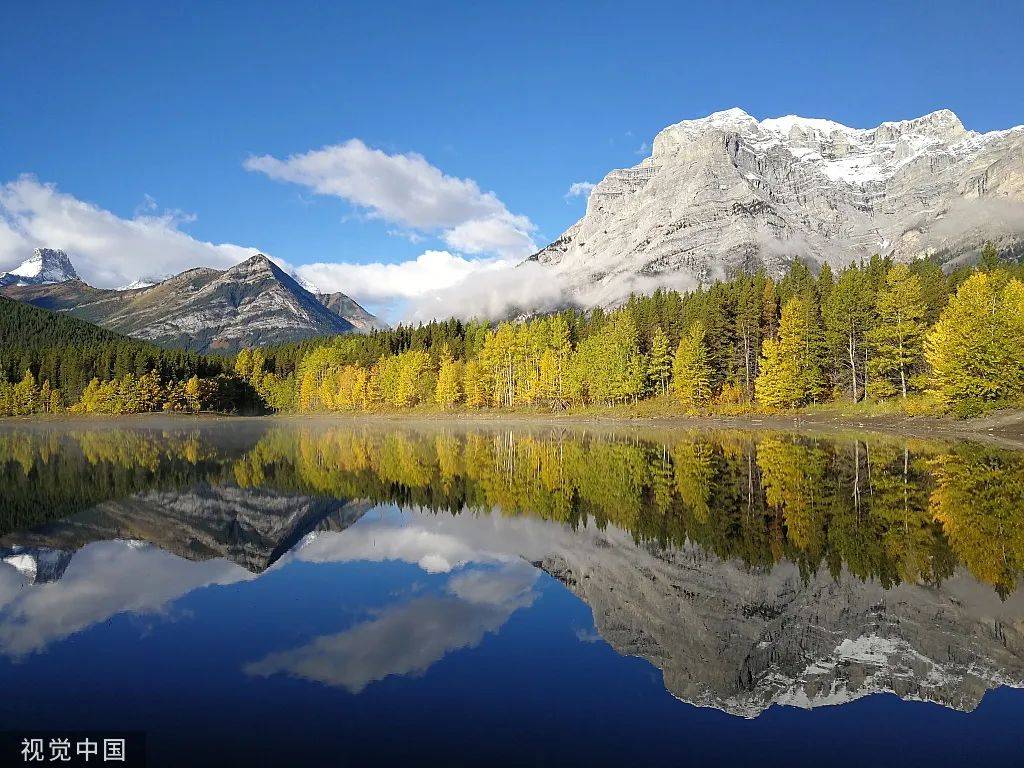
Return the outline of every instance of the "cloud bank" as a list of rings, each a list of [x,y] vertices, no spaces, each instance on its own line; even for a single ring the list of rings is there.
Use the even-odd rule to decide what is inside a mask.
[[[326,291],[342,291],[359,299],[371,302],[386,302],[395,299],[417,299],[452,287],[482,272],[500,270],[516,263],[515,259],[471,259],[443,250],[427,250],[414,259],[396,263],[373,262],[362,264],[342,262],[323,262],[300,266],[296,270],[300,276]]]
[[[142,275],[176,273],[197,266],[225,268],[256,254],[257,249],[230,244],[215,244],[198,240],[179,229],[193,218],[176,211],[157,213],[151,199],[137,209],[132,218],[121,218],[109,211],[59,191],[55,185],[42,183],[32,176],[26,175],[0,186],[0,270],[11,269],[29,256],[35,247],[52,247],[67,250],[83,280],[100,287],[114,287],[128,283]]]

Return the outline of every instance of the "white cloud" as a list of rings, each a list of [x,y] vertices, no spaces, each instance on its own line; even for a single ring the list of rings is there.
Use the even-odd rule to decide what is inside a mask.
[[[404,526],[391,523],[363,522],[348,529],[344,535],[332,534],[320,534],[309,537],[293,550],[289,558],[312,563],[365,561],[374,562],[396,560],[418,565],[426,573],[447,573],[470,562],[479,562],[502,558],[478,550],[458,536],[458,532],[445,531],[420,524],[414,519],[412,525]]]
[[[296,274],[325,292],[341,291],[389,316],[388,321],[425,321],[452,317],[501,319],[519,311],[544,312],[565,307],[570,295],[563,278],[556,272],[532,262],[501,258],[471,259],[446,251],[426,251],[415,259],[397,263],[318,263],[296,267]]]
[[[417,232],[412,230],[398,229],[390,229],[386,231],[389,236],[402,238],[414,244],[422,243],[426,238]]]
[[[590,192],[595,188],[596,184],[588,181],[573,182],[565,195],[566,198],[589,196]]]
[[[560,274],[533,262],[495,264],[491,269],[481,270],[444,288],[426,292],[414,298],[407,310],[408,319],[422,321],[452,317],[501,319],[520,312],[541,313],[565,307],[571,298],[565,282]]]
[[[503,259],[470,259],[444,250],[430,250],[421,254],[415,259],[397,263],[374,262],[365,264],[347,263],[317,263],[300,266],[296,270],[300,276],[327,292],[342,291],[360,301],[379,302],[414,299],[449,288],[479,273],[500,269],[517,262]]]
[[[528,255],[537,249],[531,237],[535,227],[527,217],[512,214],[493,192],[483,192],[475,181],[446,175],[417,153],[391,154],[369,147],[357,138],[343,143],[289,156],[283,160],[267,155],[250,157],[243,164],[247,170],[261,172],[273,179],[302,185],[320,194],[338,197],[367,211],[370,216],[416,230],[441,233],[444,240],[453,247],[468,253],[488,253],[507,257]]]
[[[55,185],[41,183],[31,175],[0,185],[0,270],[12,268],[29,256],[34,247],[52,247],[66,250],[82,278],[93,285],[111,287],[125,284],[142,275],[174,273],[199,265],[219,268],[228,267],[256,253],[256,249],[230,244],[215,244],[197,240],[181,230],[180,226],[194,218],[177,211],[155,214],[152,199],[147,197],[131,219],[121,218],[109,211],[59,191]]]
[[[445,242],[454,249],[471,254],[487,254],[492,253],[504,258],[519,259],[535,252],[537,248],[529,233],[534,227],[526,217],[506,215],[466,221],[447,231],[444,235]]]

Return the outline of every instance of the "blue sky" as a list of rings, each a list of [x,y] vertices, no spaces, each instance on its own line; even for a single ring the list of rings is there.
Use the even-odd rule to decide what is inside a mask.
[[[859,128],[950,107],[971,130],[990,130],[1024,123],[1024,5],[1016,3],[663,3],[116,3],[3,3],[0,21],[0,268],[10,267],[31,243],[67,247],[86,278],[104,286],[197,263],[224,266],[256,247],[294,266],[318,264],[404,264],[397,269],[299,271],[350,293],[393,314],[415,285],[472,272],[475,265],[505,262],[554,238],[582,214],[586,197],[565,197],[572,182],[598,181],[609,169],[637,164],[655,133],[668,124],[737,105],[759,118],[789,114],[830,118]]]

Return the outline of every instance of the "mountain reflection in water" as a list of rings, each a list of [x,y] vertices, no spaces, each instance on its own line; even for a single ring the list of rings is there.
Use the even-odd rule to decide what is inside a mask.
[[[969,712],[992,687],[1024,685],[1024,596],[1016,589],[1024,559],[1024,454],[986,446],[852,436],[826,438],[775,432],[396,429],[392,427],[255,421],[243,428],[216,424],[188,429],[0,427],[0,481],[4,490],[0,544],[0,654],[20,663],[121,614],[172,621],[177,600],[212,584],[239,589],[288,568],[345,563],[407,563],[432,580],[429,590],[415,583],[388,603],[367,608],[339,631],[307,633],[238,661],[250,681],[283,677],[316,682],[357,695],[386,678],[423,675],[434,665],[499,633],[514,614],[534,607],[542,579],[553,577],[592,609],[597,636],[623,655],[642,657],[661,670],[667,690],[681,700],[752,718],[777,703],[807,708],[842,703],[881,691]]]

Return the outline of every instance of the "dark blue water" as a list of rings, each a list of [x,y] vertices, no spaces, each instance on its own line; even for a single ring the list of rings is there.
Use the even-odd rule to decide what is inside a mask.
[[[884,594],[891,612],[909,623],[914,600],[938,600],[936,588],[979,603],[960,617],[965,635],[982,632],[941,662],[945,674],[989,664],[977,679],[937,679],[927,625],[902,632],[875,612],[860,620],[857,637],[838,623],[827,650],[839,670],[827,674],[834,696],[809,709],[773,703],[771,694],[749,709],[758,680],[743,681],[742,655],[686,656],[687,639],[712,630],[685,612],[662,611],[661,570],[729,583],[733,572],[774,583],[832,590],[856,612],[861,589],[883,589],[869,580],[829,576],[791,578],[785,561],[758,574],[692,548],[674,560],[613,527],[577,526],[484,510],[469,514],[369,502],[330,513],[335,522],[303,534],[264,568],[247,568],[231,557],[183,557],[203,543],[201,534],[140,537],[141,519],[179,516],[182,497],[191,499],[190,520],[205,514],[192,485],[168,495],[136,494],[129,510],[139,527],[125,536],[92,537],[110,511],[89,510],[32,527],[0,572],[0,719],[5,730],[61,729],[145,731],[151,765],[863,765],[1010,765],[1024,753],[1024,694],[993,681],[1012,682],[1021,670],[991,649],[982,628],[1002,621],[1013,645],[1015,600],[960,572],[945,587],[904,585]],[[798,617],[774,626],[759,647],[784,667]],[[674,672],[714,698],[697,707],[666,689]],[[244,524],[237,519],[220,530],[225,548],[246,542]],[[71,558],[47,575],[42,540]],[[734,634],[767,617],[720,617]],[[809,645],[798,666],[821,664],[822,651]],[[746,640],[729,636],[698,647],[727,649]],[[236,513],[256,492],[232,487]],[[35,577],[27,569],[25,554],[37,559]],[[849,652],[844,639],[871,646]]]

